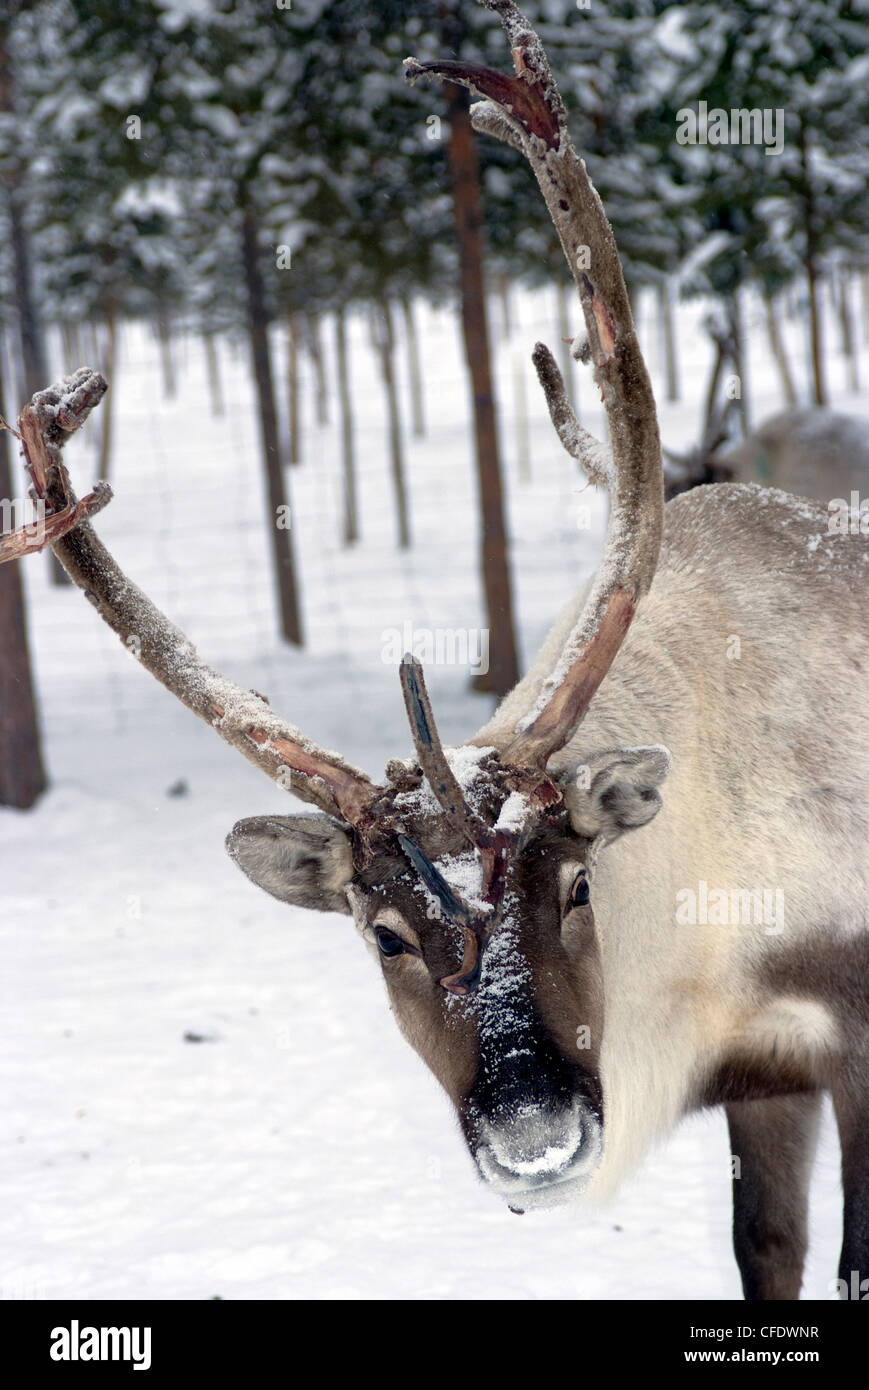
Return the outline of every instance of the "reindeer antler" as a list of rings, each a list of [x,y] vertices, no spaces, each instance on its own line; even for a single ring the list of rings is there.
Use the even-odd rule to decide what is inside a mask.
[[[544,768],[549,757],[571,739],[620,647],[642,595],[648,591],[656,568],[663,526],[663,479],[657,419],[651,385],[639,347],[615,241],[598,196],[570,140],[565,111],[541,41],[512,0],[480,0],[499,15],[510,43],[516,74],[514,78],[471,63],[405,61],[406,77],[435,76],[468,86],[487,99],[471,108],[473,126],[521,149],[535,173],[575,281],[585,319],[595,379],[602,392],[612,439],[611,452],[580,427],[567,398],[562,376],[549,350],[538,343],[533,358],[552,418],[564,447],[585,469],[591,481],[607,486],[612,498],[605,553],[588,601],[535,705],[501,751],[505,762]]]
[[[86,520],[83,505],[75,500],[60,455],[65,442],[105,392],[107,382],[98,374],[84,367],[47,390],[36,394],[18,419],[19,433],[36,494],[71,529],[48,537],[66,571],[129,650],[155,678],[249,760],[298,797],[355,826],[361,824],[378,790],[367,777],[335,754],[324,751],[275,714],[263,698],[230,682],[201,660],[192,644],[124,574]],[[108,502],[112,492],[90,494]]]
[[[20,527],[6,536],[0,537],[0,563],[10,561],[52,545],[86,518],[102,510],[112,499],[111,487],[105,482],[97,483],[92,492],[80,500],[75,499],[61,454],[64,441],[84,423],[107,389],[107,384],[102,376],[87,369],[81,369],[66,381],[64,393],[59,386],[42,392],[20,414],[16,431],[0,416],[0,429],[7,429],[19,439],[27,470],[32,480],[32,495],[37,506],[37,522]]]
[[[333,753],[322,750],[276,716],[262,698],[231,683],[202,662],[192,645],[125,576],[83,516],[111,495],[98,489],[81,504],[75,500],[59,455],[64,443],[105,389],[103,378],[84,369],[35,397],[18,422],[36,493],[58,520],[50,540],[64,567],[108,624],[156,678],[251,761],[295,795],[356,828],[359,849],[380,829],[389,833],[466,938],[461,970],[440,983],[454,993],[467,993],[479,983],[482,952],[505,911],[509,870],[541,815],[560,813],[561,792],[545,771],[548,758],[571,738],[622,642],[639,600],[651,585],[660,546],[663,508],[663,480],[654,400],[636,336],[615,242],[597,195],[569,139],[564,108],[539,39],[511,0],[482,0],[501,17],[509,38],[517,75],[512,77],[472,64],[405,62],[409,79],[429,74],[470,85],[488,99],[471,109],[474,125],[523,150],[536,174],[573,273],[586,322],[590,354],[610,423],[612,453],[579,427],[566,396],[562,377],[549,351],[538,343],[533,357],[559,438],[595,482],[608,486],[612,502],[605,554],[588,602],[534,708],[492,760],[490,790],[507,794],[492,825],[470,806],[442,748],[418,662],[404,660],[402,681],[417,757],[448,822],[479,854],[482,871],[481,902],[465,904],[405,830],[395,812],[395,796]]]

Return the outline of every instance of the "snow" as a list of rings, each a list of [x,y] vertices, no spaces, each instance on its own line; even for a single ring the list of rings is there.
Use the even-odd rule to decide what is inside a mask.
[[[490,912],[491,908],[482,897],[482,871],[480,861],[474,851],[470,850],[461,854],[444,854],[434,861],[448,883],[469,908],[483,914]]]
[[[0,1288],[10,1298],[457,1299],[482,1286],[490,1299],[739,1297],[739,1280],[730,1249],[730,1154],[722,1113],[695,1116],[654,1154],[608,1208],[593,1214],[555,1210],[516,1217],[478,1182],[447,1098],[395,1029],[377,971],[349,919],[291,909],[254,890],[223,852],[224,835],[244,814],[296,812],[298,804],[231,750],[143,672],[77,593],[48,587],[46,562],[31,558],[26,567],[32,637],[52,788],[34,813],[0,812],[4,901],[0,1007],[0,1085],[5,1099],[0,1191],[5,1216]],[[195,338],[179,343],[179,398],[161,399],[157,343],[142,329],[124,329],[116,391],[115,501],[99,518],[98,531],[134,579],[229,680],[268,694],[272,709],[379,780],[386,761],[410,750],[396,669],[381,658],[384,627],[460,627],[480,621],[474,496],[461,351],[452,317],[422,310],[430,438],[409,443],[409,478],[417,547],[403,556],[394,550],[381,393],[363,322],[351,321],[364,540],[350,552],[340,548],[338,427],[315,429],[306,386],[306,462],[289,472],[309,646],[301,653],[277,644],[247,354],[221,347],[233,404],[222,421],[208,416],[204,356]],[[606,506],[563,452],[529,374],[532,482],[519,484],[512,428],[512,345],[501,345],[499,398],[525,659],[599,556]],[[841,1232],[836,1140],[827,1114],[814,1179],[806,1297],[829,1298]],[[690,404],[662,408],[662,435],[675,448],[692,440],[709,362],[700,304],[681,310],[680,347]],[[458,743],[485,721],[488,704],[469,692],[467,671],[443,664],[425,671],[443,743]],[[780,406],[758,308],[750,318],[753,408],[758,421]],[[556,340],[554,301],[545,290],[518,300],[520,341]],[[482,1003],[510,989],[509,926],[485,953]],[[95,475],[93,421],[66,451],[77,490],[84,493]],[[602,413],[588,374],[578,374],[581,419],[600,437]],[[654,325],[641,299],[639,328],[662,399]],[[466,786],[478,751],[451,764]],[[866,415],[865,403],[837,391],[837,407]],[[593,530],[577,526],[578,502],[592,507]],[[831,353],[830,380],[844,380],[844,364]]]
[[[530,800],[526,794],[514,790],[505,800],[501,807],[495,829],[500,831],[517,833],[528,820],[532,812],[532,808]]]

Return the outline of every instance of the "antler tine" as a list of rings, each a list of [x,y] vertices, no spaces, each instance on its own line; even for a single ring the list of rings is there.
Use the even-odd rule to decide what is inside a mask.
[[[472,846],[481,850],[489,846],[492,832],[467,803],[463,792],[446,758],[435,722],[420,662],[410,654],[405,654],[400,665],[400,677],[406,709],[417,757],[434,795],[444,811],[448,821]]]
[[[501,751],[506,762],[544,768],[550,756],[571,739],[624,639],[640,598],[650,587],[657,563],[663,526],[663,476],[657,420],[651,386],[639,346],[613,234],[584,165],[570,142],[565,111],[540,39],[512,0],[481,0],[485,6],[498,13],[510,43],[516,74],[514,78],[471,63],[405,61],[408,79],[431,74],[474,88],[485,100],[471,108],[474,127],[520,148],[534,170],[576,284],[585,320],[595,379],[601,390],[610,428],[611,464],[606,449],[580,428],[567,402],[562,377],[549,351],[538,344],[534,359],[554,424],[565,447],[582,464],[592,481],[606,484],[611,494],[611,510],[604,557],[588,601],[536,703]]]
[[[440,980],[441,985],[450,993],[461,995],[472,993],[480,983],[483,953],[489,937],[498,921],[493,907],[488,913],[473,910],[452,888],[415,842],[406,835],[398,833],[399,843],[427,889],[433,896],[445,918],[463,930],[464,943],[461,964],[457,972]]]
[[[140,663],[190,710],[204,720],[244,756],[295,796],[353,825],[361,824],[378,790],[365,775],[333,753],[323,751],[276,715],[261,696],[234,685],[201,660],[192,644],[128,578],[85,520],[51,546],[69,575]],[[60,457],[61,448],[84,416],[80,401],[95,404],[107,385],[98,374],[82,368],[45,392],[37,393],[18,419],[22,444],[37,496],[46,500],[51,511],[78,506]]]

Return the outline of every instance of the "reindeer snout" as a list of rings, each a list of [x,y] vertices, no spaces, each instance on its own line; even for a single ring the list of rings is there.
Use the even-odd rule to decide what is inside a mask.
[[[479,1170],[486,1181],[506,1197],[514,1198],[522,1193],[524,1206],[534,1205],[529,1196],[547,1194],[567,1201],[585,1182],[599,1162],[602,1147],[599,1121],[593,1111],[576,1102],[557,1112],[541,1107],[529,1107],[500,1121],[483,1123],[475,1157]],[[572,1190],[553,1194],[551,1189],[569,1185]]]

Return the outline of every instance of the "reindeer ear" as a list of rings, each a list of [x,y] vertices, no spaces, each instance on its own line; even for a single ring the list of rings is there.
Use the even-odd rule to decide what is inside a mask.
[[[663,802],[657,788],[670,771],[671,755],[663,745],[605,750],[593,754],[575,769],[570,782],[564,790],[564,799],[570,813],[572,824],[577,833],[592,838],[602,833],[609,841],[627,830],[642,826],[655,817]]]
[[[325,815],[252,817],[238,822],[226,839],[227,852],[250,879],[275,898],[302,907],[350,914],[350,908],[345,891],[354,876],[349,830]]]

